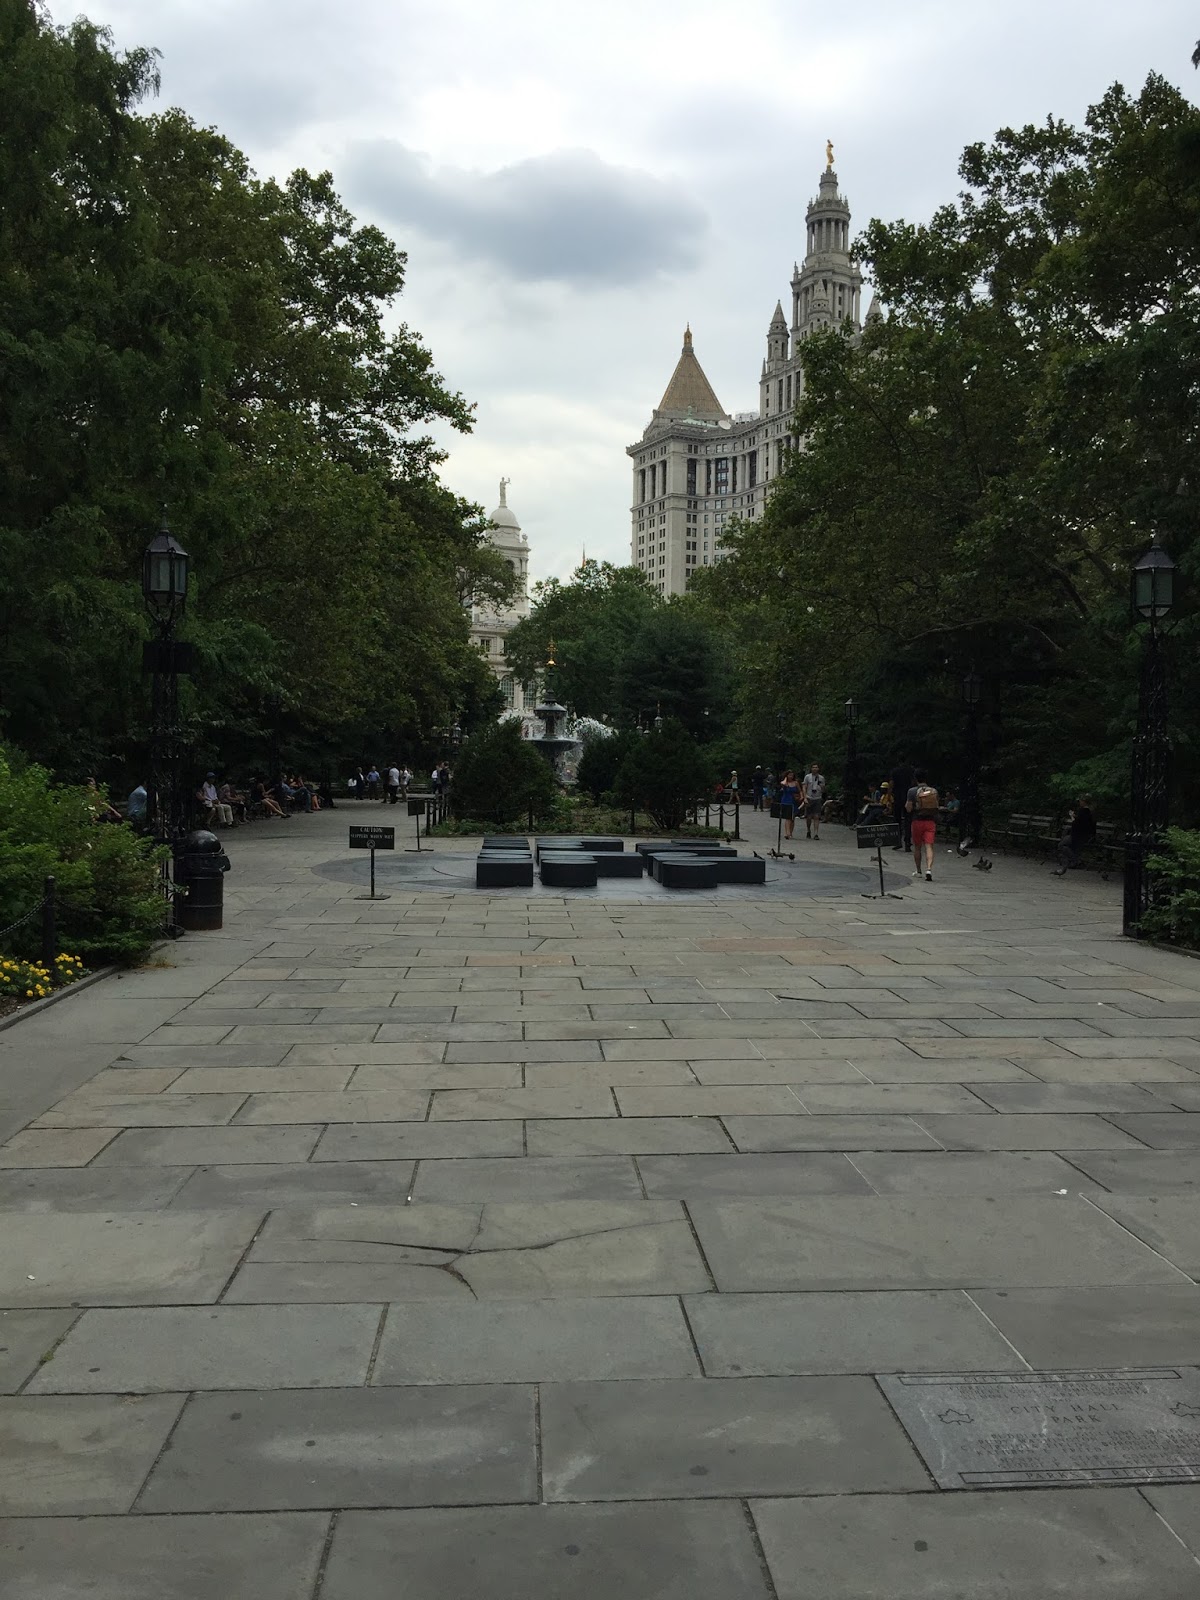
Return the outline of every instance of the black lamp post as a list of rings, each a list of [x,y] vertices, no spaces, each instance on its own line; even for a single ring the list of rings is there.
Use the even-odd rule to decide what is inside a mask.
[[[1153,880],[1146,863],[1168,825],[1169,744],[1167,726],[1167,695],[1163,639],[1166,622],[1174,603],[1174,564],[1155,538],[1132,570],[1131,609],[1133,623],[1147,623],[1140,679],[1137,721],[1132,755],[1130,827],[1125,840],[1123,933],[1137,939],[1142,916],[1153,900]]]
[[[966,736],[965,769],[959,808],[959,842],[961,847],[972,841],[979,842],[982,832],[982,811],[979,784],[980,759],[978,729],[978,707],[982,693],[982,680],[973,668],[961,680],[960,693],[966,716]]]
[[[190,557],[168,531],[165,506],[161,527],[144,552],[142,566],[142,593],[157,636],[143,647],[143,668],[152,674],[151,748],[150,753],[155,835],[163,843],[173,838],[181,821],[178,784],[180,734],[178,700],[178,677],[190,668],[190,649],[174,640],[175,629],[186,609]]]
[[[848,698],[845,702],[847,725],[846,753],[843,780],[844,802],[844,820],[848,826],[854,824],[858,811],[859,781],[858,769],[856,727],[858,716],[858,708],[853,698]]]

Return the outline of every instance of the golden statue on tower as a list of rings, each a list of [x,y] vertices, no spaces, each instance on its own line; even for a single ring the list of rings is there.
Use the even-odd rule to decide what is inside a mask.
[[[832,170],[834,162],[834,148],[831,140],[827,140],[826,146],[827,170]]]

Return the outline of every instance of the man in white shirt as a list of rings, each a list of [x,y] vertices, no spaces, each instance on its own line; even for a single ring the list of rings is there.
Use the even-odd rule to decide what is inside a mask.
[[[229,805],[221,802],[215,782],[216,774],[209,771],[199,791],[199,798],[202,804],[208,811],[208,822],[231,827],[233,823],[233,812]]]
[[[398,766],[392,763],[387,770],[386,791],[386,800],[393,804],[397,802],[400,786],[400,772]]]
[[[825,780],[819,769],[819,763],[814,761],[804,777],[802,786],[805,802],[806,837],[818,839],[826,786]]]
[[[407,798],[408,791],[413,781],[413,775],[410,769],[405,766],[400,770],[400,788],[402,797]]]

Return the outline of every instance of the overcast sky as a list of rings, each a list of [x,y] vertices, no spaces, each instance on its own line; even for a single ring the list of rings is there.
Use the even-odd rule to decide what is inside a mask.
[[[1189,58],[1200,28],[1197,0],[868,0],[853,7],[807,0],[667,1],[599,0],[163,0],[92,0],[85,13],[113,28],[118,46],[151,45],[162,51],[162,98],[239,143],[262,175],[329,167],[354,212],[383,226],[409,254],[409,281],[397,315],[423,335],[448,383],[478,404],[476,432],[464,441],[452,434],[444,476],[454,490],[492,509],[501,473],[512,478],[509,499],[530,540],[533,575],[565,574],[587,554],[628,561],[630,470],[623,448],[638,439],[670,376],[689,319],[702,365],[727,410],[753,409],[767,324],[804,244],[804,208],[815,191],[828,137],[857,228],[873,216],[922,220],[957,191],[956,161],[964,144],[1051,113],[1077,120],[1114,80],[1136,89],[1154,69],[1194,96],[1200,88]],[[61,23],[82,7],[50,0]]]

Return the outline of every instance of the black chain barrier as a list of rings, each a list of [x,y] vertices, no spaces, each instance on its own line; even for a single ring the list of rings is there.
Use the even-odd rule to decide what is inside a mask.
[[[47,965],[53,962],[56,952],[56,903],[55,878],[49,875],[45,880],[43,898],[20,917],[5,927],[0,928],[0,941],[40,914],[42,919],[42,964]]]

